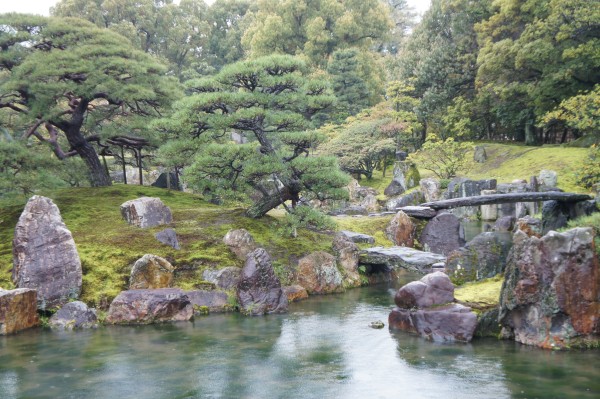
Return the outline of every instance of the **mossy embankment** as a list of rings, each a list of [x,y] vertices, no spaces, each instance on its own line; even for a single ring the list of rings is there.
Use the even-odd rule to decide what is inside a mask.
[[[147,252],[167,258],[176,268],[174,285],[186,289],[203,286],[202,272],[208,268],[232,266],[242,266],[242,262],[238,260],[222,241],[223,236],[231,229],[243,228],[248,230],[259,245],[267,249],[273,258],[275,270],[285,283],[289,282],[297,259],[316,250],[331,251],[332,235],[302,229],[297,239],[292,239],[281,234],[278,219],[268,216],[258,219],[245,218],[244,209],[212,205],[195,195],[150,187],[127,185],[114,185],[102,188],[73,188],[40,193],[53,199],[61,211],[62,217],[73,235],[82,263],[83,275],[82,301],[95,306],[106,307],[120,291],[126,289],[132,264]],[[176,250],[157,241],[153,235],[166,227],[162,226],[146,229],[130,226],[122,219],[119,208],[122,203],[141,196],[159,197],[173,212],[173,222],[170,227],[176,230],[182,250]],[[0,204],[0,288],[12,288],[11,276],[12,262],[12,239],[15,227],[25,202],[18,204],[6,205]]]

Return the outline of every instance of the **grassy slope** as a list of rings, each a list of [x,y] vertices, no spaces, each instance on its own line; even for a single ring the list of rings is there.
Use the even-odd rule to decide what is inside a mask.
[[[56,201],[67,227],[72,231],[81,259],[84,273],[82,300],[94,305],[106,306],[121,290],[126,289],[131,265],[144,254],[151,253],[167,258],[176,268],[174,285],[188,289],[202,285],[202,271],[209,267],[241,266],[241,261],[237,260],[222,242],[223,237],[230,228],[245,228],[251,233],[259,245],[265,247],[274,259],[274,266],[284,281],[289,280],[291,273],[290,267],[296,259],[316,250],[330,250],[332,240],[331,236],[303,230],[297,240],[289,240],[278,234],[277,220],[269,216],[258,220],[243,217],[243,210],[219,207],[206,203],[198,196],[149,187],[116,185],[108,188],[84,188],[60,190],[43,194]],[[177,232],[182,249],[178,251],[160,243],[154,238],[154,234],[166,226],[142,229],[127,225],[121,218],[119,205],[127,200],[142,196],[159,196],[172,211],[174,221],[172,226]],[[12,239],[14,227],[23,208],[22,204],[0,207],[0,287],[11,288],[10,271],[12,264]]]

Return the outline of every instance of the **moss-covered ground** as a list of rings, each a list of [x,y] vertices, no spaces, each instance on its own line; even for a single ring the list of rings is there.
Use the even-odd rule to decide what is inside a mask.
[[[491,308],[498,305],[503,281],[503,276],[499,275],[492,278],[476,282],[466,283],[455,289],[455,298],[459,301],[480,310]]]
[[[474,163],[469,172],[461,173],[459,176],[477,180],[482,179],[497,179],[498,183],[509,183],[517,179],[526,179],[528,182],[531,176],[538,176],[540,171],[545,169],[557,171],[558,175],[558,187],[567,192],[587,192],[588,190],[576,184],[576,174],[582,164],[588,156],[588,149],[562,146],[557,145],[536,147],[522,145],[491,143],[474,143],[485,147],[488,158],[485,163]],[[383,191],[391,181],[393,173],[393,168],[389,168],[384,178],[381,171],[374,171],[372,180],[362,179],[359,184],[371,187],[379,191],[380,195],[379,200],[383,195]],[[421,178],[436,177],[431,171],[419,169]],[[472,157],[472,153],[467,156]]]
[[[331,251],[332,236],[303,229],[295,240],[280,234],[278,219],[268,216],[258,219],[245,218],[242,209],[211,205],[195,195],[156,188],[127,185],[114,185],[106,188],[75,188],[42,193],[55,201],[67,226],[72,232],[82,262],[83,276],[82,300],[92,305],[106,307],[120,291],[126,289],[132,264],[146,253],[156,254],[169,260],[176,268],[174,285],[186,289],[203,286],[202,273],[206,268],[232,266],[241,266],[242,262],[236,258],[222,241],[223,236],[232,228],[245,228],[250,232],[260,246],[266,248],[274,259],[274,267],[284,282],[291,278],[293,266],[298,258],[317,250]],[[166,226],[145,229],[130,226],[121,218],[119,205],[126,201],[142,196],[160,197],[163,202],[172,209],[173,217],[172,227],[176,230],[182,250],[176,250],[160,243],[153,236]],[[11,288],[12,240],[15,226],[25,202],[11,205],[0,204],[0,288]]]

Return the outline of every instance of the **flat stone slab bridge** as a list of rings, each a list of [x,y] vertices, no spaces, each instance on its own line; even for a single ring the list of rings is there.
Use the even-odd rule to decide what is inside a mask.
[[[469,206],[474,206],[509,203],[526,202],[551,201],[551,200],[568,203],[576,203],[593,199],[590,195],[584,194],[557,192],[528,192],[524,193],[518,193],[496,194],[456,198],[423,203],[419,206],[409,206],[396,209],[401,210],[410,216],[421,218],[431,218],[435,216],[438,210]]]

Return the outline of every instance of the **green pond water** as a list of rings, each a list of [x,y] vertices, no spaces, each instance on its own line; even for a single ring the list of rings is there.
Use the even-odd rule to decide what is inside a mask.
[[[105,327],[93,331],[61,332],[37,329],[6,337],[0,337],[0,398],[274,398],[579,398],[600,398],[600,351],[551,352],[493,339],[476,340],[470,344],[435,344],[405,333],[391,332],[387,329],[387,317],[393,303],[391,286],[377,286],[353,290],[341,295],[317,297],[291,305],[289,314],[260,317],[243,317],[238,314],[212,315],[198,318],[193,322],[145,326]],[[386,328],[378,330],[369,327],[369,322],[383,320]]]

